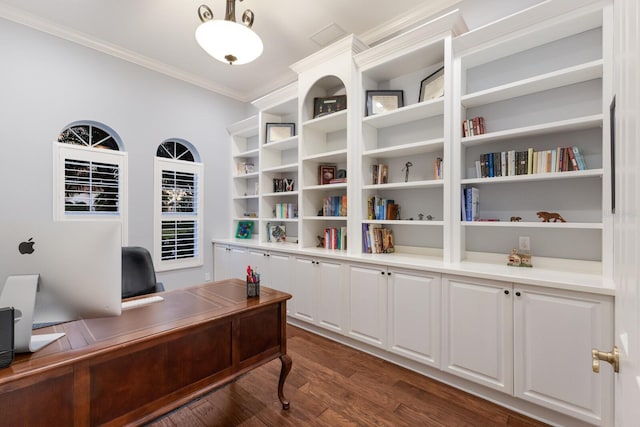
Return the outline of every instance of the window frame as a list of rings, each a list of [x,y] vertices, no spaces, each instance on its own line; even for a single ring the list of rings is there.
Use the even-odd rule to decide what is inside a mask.
[[[187,268],[199,267],[203,265],[203,222],[204,214],[203,195],[204,167],[202,163],[196,162],[170,159],[156,156],[154,160],[154,237],[153,249],[154,265],[157,271],[166,271]],[[196,175],[196,192],[195,199],[196,213],[182,213],[178,212],[166,213],[162,212],[162,173],[164,171],[192,173]],[[176,220],[192,220],[196,222],[197,228],[195,236],[196,240],[196,253],[195,257],[167,260],[162,260],[162,221],[167,219]]]

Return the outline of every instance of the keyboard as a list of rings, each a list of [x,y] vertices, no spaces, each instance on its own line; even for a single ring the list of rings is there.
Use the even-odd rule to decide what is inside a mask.
[[[154,303],[163,301],[164,299],[163,297],[156,295],[152,296],[141,298],[134,300],[126,301],[122,302],[122,308],[123,310],[142,306]]]

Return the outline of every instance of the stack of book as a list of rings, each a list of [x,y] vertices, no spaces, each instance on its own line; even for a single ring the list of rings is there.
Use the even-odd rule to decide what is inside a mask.
[[[569,147],[560,147],[550,150],[534,151],[533,148],[529,148],[525,151],[517,151],[513,150],[507,151],[481,154],[480,159],[475,162],[477,176],[483,178],[489,177],[510,176],[543,173],[560,172],[582,170],[588,169],[580,149],[576,146]]]
[[[322,212],[323,216],[347,216],[347,198],[346,194],[341,196],[330,196],[323,198]]]
[[[485,121],[483,117],[474,117],[463,121],[462,125],[462,129],[463,137],[467,137],[472,136],[484,134],[486,132],[485,125]]]
[[[474,187],[468,187],[462,189],[461,196],[461,221],[477,221],[480,219],[479,212],[479,189]]]
[[[324,248],[328,249],[347,250],[347,235],[346,226],[341,227],[333,227],[324,229]]]
[[[391,253],[395,251],[393,233],[394,232],[390,229],[383,228],[381,224],[362,224],[362,237],[363,253]]]
[[[393,199],[387,199],[376,195],[367,198],[367,218],[371,220],[393,220],[397,219],[399,206],[395,202]]]
[[[275,214],[276,218],[297,218],[297,204],[293,203],[277,203],[275,209]]]

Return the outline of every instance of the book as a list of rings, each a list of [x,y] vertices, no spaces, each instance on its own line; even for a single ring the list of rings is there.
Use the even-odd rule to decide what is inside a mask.
[[[475,187],[468,187],[464,190],[465,192],[465,221],[476,221],[480,218],[479,213],[479,189]]]
[[[578,170],[585,170],[587,169],[585,161],[583,156],[581,152],[577,146],[572,146],[571,148],[573,152],[578,166]]]

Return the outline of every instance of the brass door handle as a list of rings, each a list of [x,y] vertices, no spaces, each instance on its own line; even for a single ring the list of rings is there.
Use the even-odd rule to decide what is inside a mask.
[[[592,369],[594,373],[599,373],[600,367],[600,360],[605,361],[612,364],[615,373],[619,373],[619,352],[618,348],[614,345],[612,352],[602,352],[596,349],[592,349]]]

